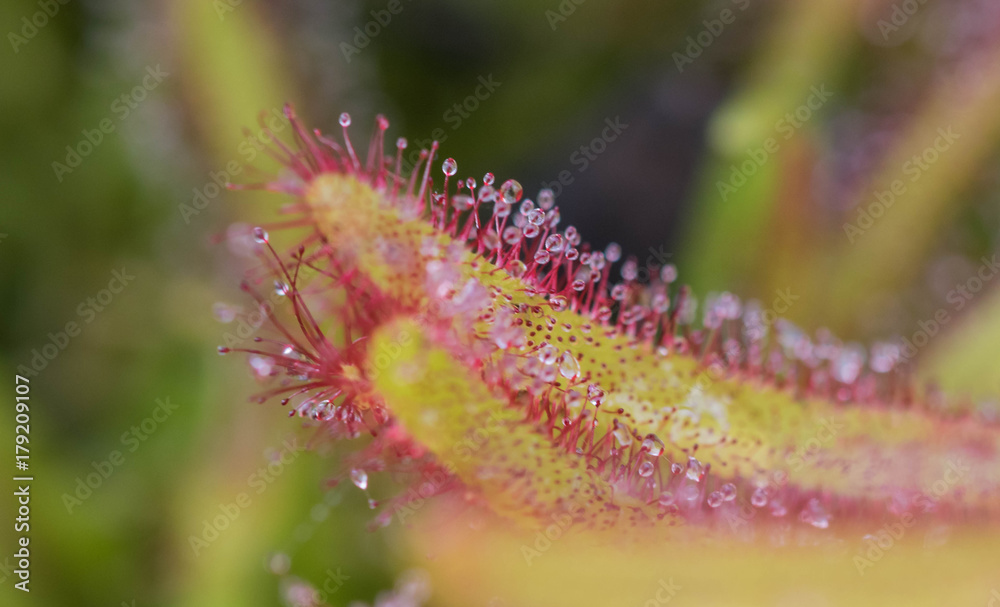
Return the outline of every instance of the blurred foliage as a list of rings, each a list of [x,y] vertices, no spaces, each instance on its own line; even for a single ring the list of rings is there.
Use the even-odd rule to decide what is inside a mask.
[[[7,198],[0,216],[0,336],[8,378],[74,320],[83,328],[32,381],[33,592],[26,597],[3,578],[4,605],[276,605],[283,580],[267,571],[275,552],[291,557],[290,573],[321,587],[330,568],[350,577],[329,601],[370,600],[409,562],[403,527],[365,532],[372,515],[361,493],[323,484],[340,471],[324,448],[300,457],[198,558],[189,538],[248,486],[248,479],[288,437],[309,437],[274,407],[247,404],[256,388],[243,366],[213,353],[228,329],[211,317],[214,302],[246,303],[235,287],[246,263],[217,243],[230,221],[259,222],[275,209],[274,197],[212,191],[213,175],[238,162],[236,181],[254,182],[251,163],[266,171],[275,167],[240,150],[243,126],[260,133],[257,116],[292,100],[310,123],[332,132],[338,113],[351,110],[362,142],[377,111],[390,116],[393,132],[415,141],[442,135],[444,154],[458,158],[461,175],[518,177],[531,195],[566,170],[573,178],[558,195],[565,223],[575,225],[598,247],[615,240],[643,260],[649,251],[665,252],[699,293],[722,289],[767,300],[775,289],[790,288],[803,297],[788,313],[812,332],[826,322],[852,340],[914,335],[919,322],[946,308],[955,319],[933,344],[929,377],[952,389],[995,398],[1000,309],[991,282],[960,312],[947,298],[997,247],[999,182],[996,170],[1000,49],[998,9],[985,0],[927,4],[895,30],[880,28],[895,8],[890,0],[661,3],[403,1],[403,10],[348,58],[344,51],[385,2],[253,1],[77,1],[42,19],[36,3],[3,3],[0,12],[6,30],[20,36],[33,17],[46,24],[5,50],[5,83],[0,92],[0,169]],[[939,128],[954,127],[962,139],[854,246],[843,231]],[[836,93],[735,193],[722,201],[717,184],[774,132],[774,123],[823,83]],[[62,497],[123,443],[120,436],[169,396],[179,409],[70,515]],[[617,115],[630,127],[581,172],[578,153]],[[88,321],[87,305],[122,267],[137,278]],[[676,60],[726,9],[738,13],[689,65]],[[54,170],[106,118],[115,126],[69,173]],[[123,117],[115,100],[131,94],[155,65],[170,74]],[[459,121],[456,110],[489,75],[502,84]],[[7,445],[13,430],[5,415],[0,432]],[[0,541],[9,547],[14,534],[5,524]]]

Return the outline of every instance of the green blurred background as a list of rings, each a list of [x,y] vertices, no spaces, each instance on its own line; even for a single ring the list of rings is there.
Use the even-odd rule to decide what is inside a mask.
[[[681,3],[566,1],[489,3],[434,0],[383,2],[188,0],[165,2],[42,1],[0,4],[4,34],[0,166],[5,201],[0,212],[0,337],[9,395],[17,366],[32,367],[32,593],[14,592],[7,547],[12,546],[10,477],[3,479],[0,580],[5,605],[259,606],[288,604],[295,578],[329,589],[327,603],[371,600],[413,562],[402,526],[367,532],[373,514],[360,490],[328,484],[338,470],[335,452],[321,445],[278,466],[286,441],[311,437],[273,404],[249,404],[256,385],[244,363],[214,353],[233,326],[218,322],[229,306],[246,303],[236,288],[248,262],[219,239],[233,222],[258,222],[274,212],[278,196],[218,191],[216,181],[251,181],[276,167],[246,145],[245,126],[259,134],[257,116],[292,101],[309,124],[334,133],[339,112],[352,112],[356,144],[363,148],[377,112],[391,118],[390,137],[442,138],[442,155],[458,159],[459,175],[517,177],[531,196],[556,181],[564,225],[574,224],[597,247],[617,240],[629,254],[675,262],[698,294],[724,289],[768,303],[783,289],[799,297],[786,314],[810,333],[827,326],[849,341],[913,338],[942,309],[949,315],[915,359],[918,374],[989,408],[999,392],[1000,289],[987,279],[960,308],[954,296],[997,250],[1000,189],[1000,5],[986,0],[733,0]],[[197,556],[190,540],[242,492],[253,502]],[[899,178],[906,191],[852,243],[845,229]],[[932,146],[939,129],[952,129],[958,138],[923,164],[912,160]],[[78,480],[109,466],[112,472],[76,504]],[[258,495],[252,474],[270,463],[279,471]],[[13,445],[12,412],[0,420],[3,445]],[[493,92],[474,97],[483,80],[496,82]],[[122,289],[112,282],[116,272],[133,276]],[[607,121],[628,126],[605,138]],[[156,408],[167,399],[174,407],[166,418]],[[145,440],[126,438],[137,425]],[[80,332],[61,336],[72,321]]]

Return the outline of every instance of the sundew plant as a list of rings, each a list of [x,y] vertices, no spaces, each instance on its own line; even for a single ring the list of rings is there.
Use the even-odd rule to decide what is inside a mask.
[[[0,607],[1000,607],[1000,0],[700,0],[692,2],[565,0],[31,0],[0,3],[5,83],[0,88],[0,365],[7,371],[0,448],[6,455],[0,487]]]
[[[268,149],[286,168],[271,180],[232,187],[273,191],[287,219],[231,236],[251,242],[259,261],[242,284],[268,326],[250,345],[220,345],[219,353],[244,352],[261,387],[257,401],[275,403],[306,423],[310,443],[338,442],[340,456],[331,476],[369,494],[372,534],[412,527],[413,542],[434,553],[429,567],[436,582],[455,585],[453,604],[683,604],[685,592],[697,596],[713,578],[726,583],[724,604],[754,604],[775,585],[809,584],[819,590],[794,604],[904,604],[935,603],[920,591],[922,575],[955,575],[980,582],[984,604],[998,569],[997,517],[1000,510],[1000,436],[997,418],[960,394],[944,396],[913,376],[901,343],[845,344],[829,331],[804,331],[761,303],[727,293],[697,293],[683,285],[683,267],[641,262],[616,244],[595,250],[575,228],[560,222],[560,205],[572,203],[545,189],[530,191],[508,176],[462,177],[458,163],[433,144],[406,168],[407,139],[387,143],[388,119],[379,116],[366,149],[351,143],[351,117],[342,113],[338,137],[310,130],[286,107],[294,135]],[[271,290],[287,305],[272,305]],[[306,592],[298,602],[319,601]]]

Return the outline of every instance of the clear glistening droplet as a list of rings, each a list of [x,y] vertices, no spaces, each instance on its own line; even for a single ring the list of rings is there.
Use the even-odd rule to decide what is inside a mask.
[[[550,210],[554,205],[554,193],[551,189],[545,188],[540,190],[538,196],[538,203],[540,208],[544,210]]]
[[[550,344],[546,344],[538,351],[538,358],[544,365],[552,365],[557,361],[559,353],[558,348]]]
[[[527,268],[523,262],[515,259],[506,264],[505,269],[509,275],[515,278],[521,278],[525,275]]]
[[[588,401],[597,408],[604,402],[605,393],[598,384],[588,384]]]
[[[687,478],[696,482],[700,482],[703,478],[705,474],[704,466],[700,461],[693,457],[689,457],[686,473]]]
[[[731,483],[725,483],[720,489],[720,493],[722,494],[724,501],[733,501],[737,496],[737,491],[735,485]]]
[[[624,448],[632,444],[633,440],[629,430],[623,427],[619,427],[612,432],[616,443],[619,447]]]
[[[559,371],[562,376],[567,379],[574,379],[580,375],[580,366],[578,362],[569,351],[564,351],[559,360]]]
[[[505,181],[501,187],[501,193],[503,200],[509,204],[514,204],[521,200],[523,189],[520,183],[515,180],[511,179],[506,181]]]
[[[667,264],[661,269],[660,274],[660,279],[664,282],[668,284],[674,282],[677,278],[677,271],[676,267],[672,264]]]
[[[608,262],[614,263],[620,260],[622,254],[622,250],[621,246],[616,243],[610,243],[605,250],[605,256]]]
[[[663,453],[664,447],[664,443],[654,434],[648,434],[641,444],[641,446],[647,453],[651,457],[658,457]]]
[[[356,485],[359,489],[365,490],[368,485],[368,477],[367,473],[363,470],[359,469],[352,469],[350,472],[350,476],[352,483]]]

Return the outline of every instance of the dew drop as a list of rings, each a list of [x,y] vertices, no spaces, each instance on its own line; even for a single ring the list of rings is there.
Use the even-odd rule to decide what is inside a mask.
[[[690,484],[685,486],[681,489],[680,496],[683,500],[688,501],[693,501],[697,500],[700,495],[700,491],[697,485]]]
[[[267,231],[260,227],[255,227],[252,231],[252,236],[254,240],[257,244],[265,244],[269,241],[269,236]]]
[[[638,275],[638,263],[633,259],[629,259],[622,265],[621,274],[624,280],[629,281],[635,281]]]
[[[605,256],[608,262],[614,263],[620,260],[622,254],[622,250],[621,246],[616,243],[610,243],[606,248],[605,252]]]
[[[230,352],[230,348],[223,346],[218,346],[217,349],[218,354],[223,355],[224,355]]]
[[[527,268],[523,262],[515,259],[510,261],[504,266],[509,275],[515,278],[521,278],[525,275]]]
[[[551,254],[547,250],[543,249],[539,249],[534,255],[534,259],[535,263],[539,265],[543,265],[549,263],[551,258]]]
[[[364,470],[358,469],[352,469],[350,472],[350,476],[352,483],[362,490],[367,489],[368,483],[368,475]]]
[[[237,315],[237,309],[234,307],[221,302],[213,303],[213,313],[217,320],[223,323],[230,323],[234,321]]]
[[[559,353],[558,348],[550,344],[546,344],[538,351],[538,360],[547,365],[553,365],[557,361]]]
[[[568,301],[566,297],[557,295],[549,298],[549,303],[553,311],[558,312],[567,309],[568,305]]]
[[[251,367],[258,378],[264,378],[269,377],[274,369],[274,360],[269,357],[257,356],[251,356],[248,360]]]
[[[869,367],[877,373],[887,373],[892,370],[899,360],[900,349],[897,344],[884,342],[879,342],[872,345],[870,353]]]
[[[723,504],[724,498],[722,492],[717,490],[710,493],[707,499],[707,504],[712,508],[717,508]]]
[[[627,286],[623,284],[617,284],[612,287],[610,294],[611,298],[616,301],[623,301],[627,294]]]
[[[660,495],[658,501],[660,505],[669,507],[675,503],[675,497],[673,493],[669,491],[663,491]]]
[[[539,190],[538,199],[539,207],[544,210],[550,210],[554,205],[554,194],[552,190],[547,188]]]
[[[518,228],[513,226],[509,226],[504,229],[502,237],[504,242],[509,245],[515,245],[520,241],[521,237],[521,230]]]
[[[319,595],[318,591],[307,583],[299,581],[294,581],[282,588],[283,602],[291,607],[309,607],[318,604],[319,600]]]
[[[351,122],[351,118],[349,113],[345,112],[339,115],[339,123],[342,127],[346,127],[350,126]]]
[[[658,293],[652,297],[651,309],[657,314],[664,314],[669,308],[670,300],[664,293]]]
[[[544,223],[545,217],[545,213],[540,209],[533,209],[527,213],[527,219],[529,223],[536,226],[540,226]]]
[[[445,175],[450,177],[457,173],[457,162],[452,158],[448,158],[442,162],[442,170]]]
[[[483,176],[483,181],[484,185],[488,186],[492,186],[495,180],[494,174],[488,172]]]
[[[511,212],[511,205],[499,199],[495,204],[494,208],[493,213],[497,218],[504,218],[509,216]]]
[[[565,231],[565,237],[570,245],[575,247],[581,243],[581,237],[577,229],[573,226],[568,226]]]
[[[617,445],[621,448],[625,448],[631,445],[633,441],[633,437],[627,428],[620,426],[613,431],[613,436]]]
[[[661,269],[660,273],[660,277],[661,281],[668,284],[672,283],[676,280],[678,275],[676,267],[672,264],[667,264]]]
[[[521,185],[517,180],[510,179],[505,181],[501,187],[501,193],[503,200],[509,204],[514,204],[521,200],[523,189]]]
[[[580,375],[580,366],[578,362],[568,350],[563,352],[559,360],[559,372],[564,378],[572,380],[576,378]]]
[[[551,230],[556,230],[561,219],[560,213],[558,209],[552,209],[547,212],[547,227]]]
[[[280,296],[286,296],[290,290],[289,286],[285,283],[281,281],[275,280],[274,285],[275,293]]]
[[[600,322],[605,323],[611,319],[613,312],[611,308],[606,306],[601,306],[597,312],[597,318]]]
[[[457,194],[452,197],[452,205],[457,211],[461,212],[469,210],[473,207],[475,202],[472,197],[464,194]]]
[[[588,384],[588,401],[597,408],[603,403],[605,397],[605,393],[597,383]]]
[[[402,149],[406,149],[408,145],[408,140],[404,137],[399,137],[397,140],[396,145],[397,149],[402,150]]]
[[[686,473],[687,478],[696,482],[700,482],[704,477],[705,473],[704,466],[700,461],[693,457],[689,457]]]
[[[641,477],[648,477],[652,475],[654,471],[654,465],[650,462],[646,461],[639,465],[637,472]]]
[[[670,468],[673,475],[679,475],[683,472],[683,468],[680,463],[675,462],[673,463],[672,463]]]
[[[811,498],[807,504],[800,513],[800,520],[816,528],[823,529],[829,528],[830,515],[825,511],[818,498]]]
[[[284,575],[289,571],[291,563],[290,557],[284,553],[278,552],[273,554],[272,554],[268,561],[268,568],[273,574],[280,575]]]
[[[564,247],[564,244],[562,236],[558,234],[551,234],[545,240],[545,249],[552,254],[557,254],[561,253]]]
[[[864,349],[858,345],[852,344],[840,351],[833,362],[831,369],[831,373],[837,381],[846,384],[851,384],[856,380],[862,369],[864,364],[865,354]]]
[[[751,503],[754,507],[761,508],[767,505],[768,499],[766,489],[762,487],[758,487],[751,495]]]
[[[728,501],[727,502],[735,500],[737,496],[737,491],[735,485],[731,483],[725,483],[720,489],[720,493],[722,494],[724,501]]]
[[[650,457],[658,457],[664,452],[664,443],[654,434],[648,434],[642,442],[641,445],[642,449],[645,450]]]

